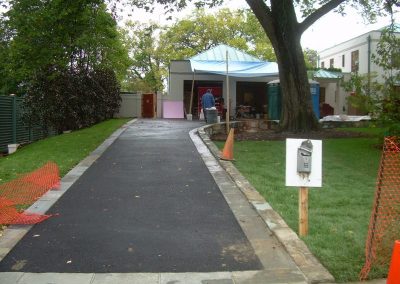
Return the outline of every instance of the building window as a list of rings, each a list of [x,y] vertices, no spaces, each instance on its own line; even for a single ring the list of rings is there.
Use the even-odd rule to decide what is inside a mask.
[[[321,62],[321,68],[325,68],[325,62]]]
[[[359,70],[359,51],[357,50],[352,52],[351,53],[351,72],[358,72]]]
[[[330,59],[330,68],[334,68],[334,59],[332,59],[334,58]]]
[[[342,67],[345,67],[345,56],[343,53],[342,58]]]
[[[389,56],[391,56],[391,61],[392,69],[400,69],[400,56],[399,58],[398,53],[393,53]]]

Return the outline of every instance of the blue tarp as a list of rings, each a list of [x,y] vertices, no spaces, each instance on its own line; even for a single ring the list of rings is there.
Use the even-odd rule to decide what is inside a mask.
[[[257,77],[278,76],[278,67],[277,63],[273,62],[267,62],[259,61],[261,62],[239,61],[228,61],[228,75],[234,77]],[[198,60],[190,59],[192,71],[198,71],[216,74],[222,75],[226,75],[226,61],[210,60]]]

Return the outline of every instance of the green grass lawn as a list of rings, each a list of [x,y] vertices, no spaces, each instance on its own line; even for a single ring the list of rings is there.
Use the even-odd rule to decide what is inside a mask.
[[[375,190],[375,184],[381,152],[376,146],[377,137],[370,138],[342,139],[328,139],[323,141],[323,187],[309,189],[309,235],[303,239],[313,253],[333,275],[338,282],[358,280],[359,273],[364,263],[364,249]],[[234,144],[235,165],[241,172],[285,220],[294,231],[298,233],[298,189],[285,187],[285,141],[242,141]],[[375,271],[369,277],[378,278],[385,276],[384,272]],[[223,147],[223,143],[217,142],[218,147]],[[370,129],[365,131],[371,133]]]
[[[362,127],[360,128],[340,128],[336,130],[339,131],[345,131],[360,132],[375,136],[381,136],[388,130],[387,128],[373,127]]]
[[[14,179],[17,175],[32,171],[42,166],[48,161],[53,161],[60,167],[60,175],[63,176],[71,169],[95,149],[116,130],[130,119],[112,119],[88,128],[44,139],[25,146],[20,149],[14,154],[0,158],[0,183]]]

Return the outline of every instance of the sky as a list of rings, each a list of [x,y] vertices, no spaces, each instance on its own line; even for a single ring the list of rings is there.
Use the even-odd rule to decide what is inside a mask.
[[[303,48],[307,47],[319,51],[323,50],[373,30],[381,29],[391,23],[389,15],[388,17],[380,18],[375,24],[365,24],[361,16],[354,10],[343,16],[336,14],[338,13],[331,12],[320,19],[309,28],[302,36],[302,44]],[[398,11],[395,15],[396,22],[400,24],[400,14]]]
[[[316,22],[307,30],[304,33],[301,41],[303,48],[308,48],[320,51],[345,41],[373,30],[379,29],[390,24],[390,17],[379,18],[377,22],[373,24],[364,24],[362,17],[356,12],[358,11],[348,9],[347,16],[342,16],[332,12],[327,14]],[[133,13],[130,16],[124,15],[122,21],[124,21],[129,19],[144,22],[151,20],[162,24],[171,23],[171,21],[167,21],[162,7],[158,6],[152,14],[151,14],[135,9]],[[243,0],[228,0],[219,8],[226,7],[231,9],[248,8],[247,3]],[[188,8],[181,12],[172,16],[176,18],[181,18],[190,14],[192,8]],[[398,10],[395,14],[395,18],[398,23],[400,23],[400,11]],[[210,11],[216,11],[217,8]]]

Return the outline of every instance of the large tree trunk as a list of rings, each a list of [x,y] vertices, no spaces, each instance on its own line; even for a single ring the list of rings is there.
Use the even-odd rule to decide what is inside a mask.
[[[305,29],[323,15],[345,0],[333,0],[328,3],[319,9],[302,23],[298,23],[295,12],[294,5],[292,0],[271,0],[269,8],[263,0],[246,0],[248,4],[256,16],[271,42],[275,51],[279,68],[280,83],[282,92],[282,113],[280,123],[281,131],[300,132],[306,132],[319,129],[317,118],[313,111],[311,94],[307,74],[304,57],[300,42],[301,36]]]
[[[271,6],[274,36],[272,36],[271,41],[275,51],[279,68],[279,73],[282,96],[282,113],[280,123],[282,131],[299,132],[305,132],[318,129],[318,123],[312,107],[312,101],[305,63],[304,56],[300,42],[301,37],[301,33],[299,29],[293,5],[293,1],[281,0],[271,1]]]
[[[277,54],[279,69],[280,84],[282,93],[282,111],[280,123],[281,130],[295,132],[305,132],[318,129],[318,122],[312,107],[312,100],[305,66],[301,65],[305,65],[304,60],[300,55],[302,54],[301,49],[297,50],[288,50],[283,53]]]
[[[280,126],[283,131],[298,132],[305,132],[318,129],[318,124],[317,119],[313,110],[311,94],[307,74],[304,57],[300,43],[300,36],[294,31],[290,29],[276,31],[276,42],[273,43],[279,68],[280,83],[282,94],[282,110]]]
[[[341,0],[319,1],[324,3],[317,9],[307,16],[302,23],[298,23],[295,11],[293,0],[270,0],[270,6],[266,5],[268,1],[262,0],[246,0],[251,9],[254,13],[274,47],[278,63],[280,80],[283,95],[282,114],[280,122],[282,131],[299,132],[306,132],[319,129],[318,122],[312,107],[312,101],[303,52],[300,43],[301,36],[305,30],[321,17],[347,0]]]

